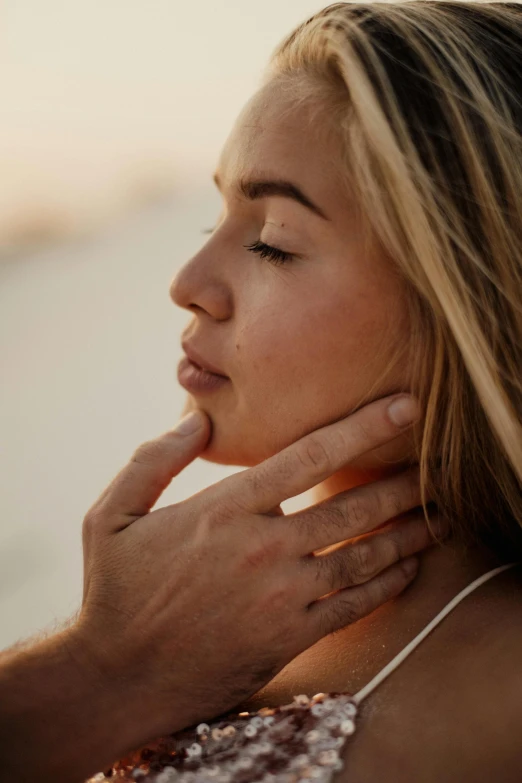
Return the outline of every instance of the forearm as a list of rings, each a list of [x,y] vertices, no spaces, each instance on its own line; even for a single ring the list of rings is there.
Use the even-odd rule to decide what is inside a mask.
[[[1,778],[16,783],[34,782],[36,773],[39,783],[80,783],[93,774],[108,767],[139,741],[136,729],[129,720],[129,709],[117,688],[95,676],[83,663],[70,633],[66,631],[32,645],[6,651],[0,658],[0,760]]]

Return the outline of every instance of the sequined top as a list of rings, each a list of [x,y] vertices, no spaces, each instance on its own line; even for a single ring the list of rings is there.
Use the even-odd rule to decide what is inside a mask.
[[[357,694],[339,693],[319,693],[310,698],[305,695],[297,695],[291,704],[251,712],[229,713],[220,719],[200,724],[161,738],[118,761],[112,768],[89,779],[86,783],[101,783],[105,781],[137,781],[145,783],[330,783],[343,767],[342,755],[349,750],[349,741],[356,729],[358,706],[389,674],[396,669],[445,616],[473,590],[499,573],[518,564],[512,563],[497,568],[478,578],[457,595],[414,639]]]
[[[111,771],[94,777],[91,781],[121,780],[145,783],[166,783],[174,781],[185,783],[279,783],[308,779],[322,783],[329,783],[334,772],[342,768],[341,751],[347,739],[355,730],[356,706],[347,694],[317,694],[311,699],[304,695],[296,696],[291,704],[273,708],[264,708],[252,713],[229,713],[225,720],[205,723],[163,738],[118,762]]]

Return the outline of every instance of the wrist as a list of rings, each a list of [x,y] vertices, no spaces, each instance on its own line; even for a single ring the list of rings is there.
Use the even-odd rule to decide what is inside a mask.
[[[125,701],[118,689],[118,685],[95,675],[81,649],[81,644],[74,627],[30,646],[5,652],[0,665],[0,765],[7,778],[21,783],[34,780],[35,769],[41,783],[59,780],[65,783],[78,783],[91,775],[108,767],[131,748],[134,741],[133,729],[125,719]]]
[[[134,750],[149,741],[185,728],[193,723],[199,715],[194,714],[193,694],[187,694],[183,682],[177,680],[175,655],[167,673],[152,652],[155,644],[144,640],[133,640],[120,633],[115,639],[110,640],[108,633],[95,632],[86,624],[79,622],[69,633],[65,640],[70,658],[76,662],[78,669],[96,693],[97,708],[112,717],[109,736],[114,737],[113,726],[117,725],[121,740],[119,755],[113,755],[113,761],[129,751]]]

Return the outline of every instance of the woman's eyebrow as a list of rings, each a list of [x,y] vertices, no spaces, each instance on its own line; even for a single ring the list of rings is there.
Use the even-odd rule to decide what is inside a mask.
[[[325,220],[330,220],[322,210],[303,193],[301,189],[294,184],[286,180],[276,179],[261,179],[257,180],[241,179],[238,184],[238,189],[241,195],[248,199],[253,201],[264,197],[273,196],[280,196],[292,199],[306,207]],[[217,187],[221,191],[221,185],[218,173],[214,173],[213,179]]]

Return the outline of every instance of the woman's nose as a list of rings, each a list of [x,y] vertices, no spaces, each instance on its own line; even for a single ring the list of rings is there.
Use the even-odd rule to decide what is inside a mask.
[[[225,320],[231,317],[232,309],[232,298],[231,293],[224,280],[220,279],[203,264],[198,264],[195,258],[183,266],[174,276],[169,289],[171,299],[177,305],[192,312],[204,311],[216,320]]]

